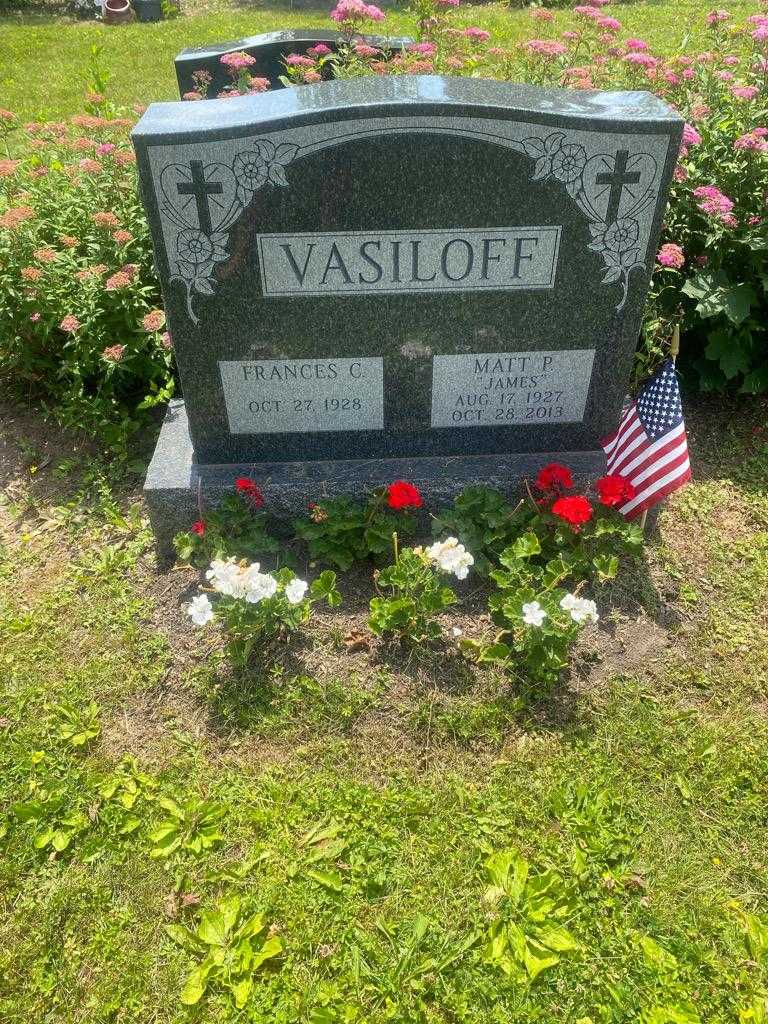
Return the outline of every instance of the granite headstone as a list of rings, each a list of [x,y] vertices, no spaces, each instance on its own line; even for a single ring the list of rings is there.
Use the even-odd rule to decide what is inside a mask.
[[[322,43],[335,52],[344,40],[342,34],[331,30],[296,29],[272,32],[221,43],[185,48],[177,54],[174,61],[180,97],[196,89],[193,73],[204,70],[212,77],[207,92],[207,99],[215,98],[233,82],[221,60],[222,55],[243,51],[257,61],[251,70],[253,75],[269,79],[272,90],[284,87],[279,78],[285,74],[283,62],[286,56],[292,53],[306,55],[309,49]],[[413,41],[407,38],[361,35],[353,37],[387,53],[399,50]]]
[[[214,501],[240,475],[255,476],[275,511],[295,512],[322,493],[356,493],[396,478],[412,479],[433,502],[447,500],[470,483],[483,482],[511,490],[548,460],[566,461],[579,473],[600,473],[604,463],[598,440],[615,428],[626,392],[644,303],[682,128],[680,116],[651,94],[556,91],[484,80],[402,76],[360,78],[211,103],[167,103],[150,106],[133,135],[184,398],[172,404],[147,477],[146,494],[160,548],[194,517],[199,492]]]

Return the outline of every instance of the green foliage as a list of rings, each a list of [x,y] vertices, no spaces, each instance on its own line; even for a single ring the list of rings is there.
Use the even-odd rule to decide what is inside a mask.
[[[318,601],[325,601],[329,607],[337,607],[341,602],[341,595],[336,586],[336,574],[330,570],[323,571],[309,586],[306,597],[294,603],[286,597],[286,589],[296,578],[296,574],[287,566],[273,574],[278,586],[273,595],[254,602],[238,597],[221,594],[216,601],[216,617],[221,621],[228,644],[228,650],[234,664],[243,666],[247,664],[256,643],[289,634],[308,622],[311,616],[311,605]]]
[[[482,575],[487,575],[497,562],[500,554],[509,545],[531,517],[531,508],[522,501],[513,507],[498,490],[482,486],[474,486],[466,489],[455,498],[453,508],[440,511],[434,519],[432,530],[435,537],[447,534],[455,535],[474,556],[476,570]]]
[[[210,989],[221,990],[229,996],[238,1009],[242,1009],[249,1000],[257,974],[282,954],[283,944],[278,935],[271,934],[263,913],[254,912],[239,897],[233,896],[219,902],[215,910],[202,912],[199,924],[194,931],[183,925],[174,923],[165,926],[166,933],[190,954],[203,957],[187,977],[179,999],[185,1005],[196,1005]]]
[[[188,852],[197,857],[224,840],[219,827],[225,812],[224,808],[209,800],[202,801],[191,798],[182,803],[169,796],[162,796],[157,799],[157,805],[167,812],[167,816],[148,835],[151,846],[150,856],[154,859],[166,859],[177,853]]]
[[[488,600],[492,620],[501,630],[492,640],[463,639],[459,645],[465,653],[483,663],[497,664],[518,674],[520,679],[551,686],[568,664],[570,650],[583,623],[596,616],[595,610],[573,610],[563,603],[575,598],[563,588],[569,580],[578,591],[588,580],[603,583],[616,577],[619,567],[619,555],[637,552],[643,544],[642,530],[635,525],[628,523],[615,511],[597,505],[591,520],[575,529],[544,507],[536,511],[529,508],[526,530],[496,557],[501,567],[491,570],[490,575],[498,589]],[[535,617],[525,622],[526,615]]]
[[[372,493],[364,503],[347,497],[330,498],[312,504],[307,515],[295,521],[294,526],[297,535],[307,543],[312,560],[320,564],[330,564],[347,571],[353,564],[372,558],[378,559],[391,548],[393,535],[410,536],[415,532],[415,517],[406,511],[394,511],[386,508],[386,488]]]
[[[551,869],[532,874],[530,865],[516,850],[503,850],[490,855],[484,865],[491,885],[486,891],[483,901],[491,917],[484,948],[484,960],[501,970],[515,983],[524,984],[534,981],[542,972],[559,964],[562,955],[576,951],[580,945],[562,922],[574,913],[576,899],[560,875]]]
[[[31,133],[39,148],[32,148],[19,123],[10,123],[18,157],[0,192],[0,374],[7,386],[27,400],[31,394],[39,397],[65,425],[100,431],[107,441],[116,441],[127,424],[138,422],[149,407],[166,402],[174,394],[170,351],[158,329],[147,329],[142,320],[152,310],[162,324],[159,289],[154,274],[148,228],[138,194],[133,156],[126,133],[133,120],[118,118],[106,106],[84,116],[78,124],[34,125]],[[113,150],[99,155],[94,148],[102,143]],[[74,142],[88,133],[86,148]]]
[[[280,548],[280,542],[271,532],[274,528],[273,518],[268,514],[255,511],[252,502],[237,493],[224,498],[217,507],[207,511],[201,519],[204,525],[203,535],[190,531],[180,532],[174,539],[174,546],[179,559],[201,568],[207,565],[215,558],[237,557],[252,560],[266,554],[275,554]]]
[[[69,705],[62,705],[58,708],[59,722],[57,729],[57,734],[60,739],[74,747],[81,747],[85,746],[97,737],[101,730],[99,719],[99,710],[95,702],[90,702],[87,707],[82,709]]]
[[[453,590],[442,583],[438,573],[420,549],[406,549],[396,552],[396,562],[378,573],[376,583],[379,589],[391,592],[389,596],[374,597],[370,603],[369,629],[378,636],[394,635],[404,642],[414,644],[438,640],[442,634],[441,626],[434,617],[448,608],[458,600]]]

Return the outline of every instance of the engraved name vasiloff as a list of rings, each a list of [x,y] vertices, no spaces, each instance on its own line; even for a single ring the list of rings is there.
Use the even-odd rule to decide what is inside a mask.
[[[374,430],[383,429],[383,359],[379,357],[292,360],[220,361],[219,366],[231,434],[292,433]]]
[[[453,427],[529,425],[558,422],[575,422],[583,419],[595,353],[592,349],[537,352],[523,352],[435,356],[433,360],[432,408],[431,427]]]
[[[263,296],[268,297],[336,295],[359,295],[363,293],[411,293],[489,290],[546,289],[554,287],[561,232],[560,226],[475,229],[446,229],[423,231],[368,231],[259,235],[258,240]]]

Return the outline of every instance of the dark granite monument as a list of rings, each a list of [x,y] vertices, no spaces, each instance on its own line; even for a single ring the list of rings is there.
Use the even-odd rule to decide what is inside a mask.
[[[132,134],[185,401],[172,402],[146,481],[146,498],[161,548],[197,516],[198,494],[213,502],[242,474],[255,477],[275,512],[294,513],[321,494],[354,493],[400,477],[415,482],[432,502],[445,501],[474,481],[514,491],[522,478],[555,458],[581,473],[601,473],[604,463],[598,440],[616,426],[627,388],[642,312],[683,123],[676,113],[651,94],[554,91],[484,80],[402,76],[359,78],[210,103],[164,103],[150,106]]]
[[[186,48],[178,53],[174,61],[180,96],[197,88],[192,74],[202,70],[212,76],[206,98],[214,99],[233,81],[220,61],[224,54],[244,52],[257,61],[252,73],[268,79],[273,90],[284,87],[279,78],[286,73],[282,61],[290,53],[305,55],[309,49],[321,43],[336,51],[345,38],[342,34],[331,30],[295,29],[267,33],[222,43]],[[353,38],[388,53],[402,49],[414,40],[407,38],[358,35]]]

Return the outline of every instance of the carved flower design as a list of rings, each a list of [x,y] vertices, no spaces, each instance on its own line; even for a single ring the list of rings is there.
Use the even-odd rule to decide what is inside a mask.
[[[270,139],[259,139],[254,142],[253,149],[239,152],[234,159],[233,168],[239,186],[238,191],[244,204],[248,202],[252,194],[268,182],[277,186],[287,186],[288,182],[285,173],[285,168],[299,151],[296,145],[285,143],[276,146]]]
[[[177,237],[177,252],[181,260],[195,267],[199,267],[210,262],[219,262],[227,259],[228,255],[225,248],[227,237],[226,232],[216,232],[209,236],[199,229],[184,229]]]
[[[563,144],[552,156],[551,167],[551,173],[558,181],[568,184],[580,179],[587,162],[586,150],[578,143]]]
[[[620,218],[607,227],[601,224],[595,224],[589,225],[594,237],[589,249],[594,251],[607,251],[619,254],[629,251],[636,246],[639,238],[639,225],[637,221],[631,218]]]

